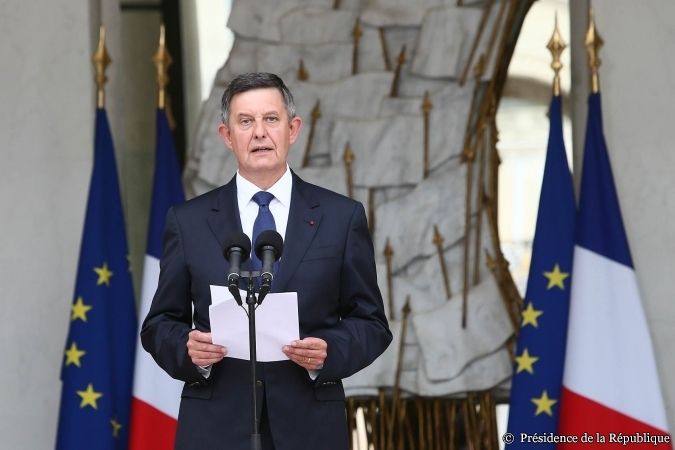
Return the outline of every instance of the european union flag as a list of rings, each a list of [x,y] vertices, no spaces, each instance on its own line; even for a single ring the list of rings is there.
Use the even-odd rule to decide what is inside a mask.
[[[127,447],[136,332],[136,316],[124,221],[112,139],[105,110],[99,108],[96,113],[94,163],[89,193],[73,302],[70,315],[70,322],[61,377],[62,390],[56,450],[96,449],[100,450],[123,449]]]
[[[541,435],[551,433],[556,433],[564,363],[573,255],[576,211],[572,180],[567,161],[562,133],[561,96],[554,96],[550,105],[550,131],[532,254],[532,258],[517,345],[512,383],[508,430],[515,438],[508,448],[529,448],[534,442],[523,441],[521,433]],[[555,443],[536,442],[539,449],[555,449]]]

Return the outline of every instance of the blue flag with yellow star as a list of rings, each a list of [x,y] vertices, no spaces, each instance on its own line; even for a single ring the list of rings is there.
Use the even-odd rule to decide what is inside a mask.
[[[129,268],[126,234],[112,139],[105,110],[98,108],[96,118],[93,173],[91,179],[77,274],[61,376],[62,388],[56,446],[56,450],[119,450],[127,448],[128,430],[137,324],[131,275]]]
[[[576,209],[572,180],[567,161],[562,131],[561,96],[554,96],[549,109],[550,130],[529,274],[516,350],[511,393],[508,427],[509,436],[504,437],[510,449],[529,448],[536,443],[538,449],[555,449],[555,442],[528,440],[527,436],[540,436],[557,432],[559,404],[564,364],[574,243]]]

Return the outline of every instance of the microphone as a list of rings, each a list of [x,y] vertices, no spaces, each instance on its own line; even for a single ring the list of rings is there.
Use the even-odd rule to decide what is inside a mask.
[[[240,269],[241,263],[245,262],[249,257],[251,249],[251,244],[250,240],[246,234],[242,232],[234,232],[225,239],[225,244],[224,257],[230,264],[230,272],[228,276],[228,288],[238,305],[242,305],[241,295],[239,289]]]
[[[271,289],[273,277],[272,273],[274,262],[278,260],[281,256],[283,248],[283,240],[280,234],[274,230],[267,230],[260,233],[255,242],[255,253],[262,263],[260,291],[258,298],[259,305]]]

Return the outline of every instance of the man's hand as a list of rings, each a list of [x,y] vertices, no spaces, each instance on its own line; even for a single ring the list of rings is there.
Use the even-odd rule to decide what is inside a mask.
[[[327,344],[323,339],[312,337],[308,337],[304,339],[295,341],[283,347],[282,351],[295,363],[308,370],[319,370],[323,367],[327,354]]]
[[[189,356],[194,364],[201,367],[212,365],[222,360],[227,353],[227,349],[222,346],[212,344],[211,333],[206,333],[196,330],[192,330],[188,335],[187,347]]]

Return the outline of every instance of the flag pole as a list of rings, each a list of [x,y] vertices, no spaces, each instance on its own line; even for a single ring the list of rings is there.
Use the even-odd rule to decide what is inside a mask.
[[[595,23],[593,10],[589,8],[589,24],[585,40],[585,45],[588,55],[588,63],[591,70],[591,79],[592,93],[599,93],[600,89],[599,82],[599,68],[601,64],[601,61],[599,57],[599,49],[603,46],[604,42],[598,32]]]
[[[168,70],[173,61],[170,54],[167,49],[165,43],[165,25],[161,23],[160,30],[160,35],[158,49],[153,57],[153,61],[155,64],[157,73],[158,95],[158,109],[165,109],[166,105],[166,87],[169,82]]]
[[[104,87],[108,79],[105,73],[108,65],[112,62],[105,46],[105,29],[103,25],[101,25],[99,31],[99,40],[97,48],[92,59],[96,71],[95,80],[97,87],[97,108],[104,108],[105,104],[105,92]]]
[[[154,293],[157,289],[163,243],[162,237],[166,226],[167,213],[170,208],[185,201],[185,196],[182,184],[179,160],[171,131],[172,127],[170,97],[166,91],[169,81],[168,71],[172,61],[166,46],[166,33],[164,24],[160,25],[158,46],[152,58],[156,71],[157,88],[156,131],[156,144],[152,190],[143,276],[143,286],[139,310],[141,321],[148,314]],[[183,383],[171,377],[161,369],[143,348],[139,337],[136,344],[137,348],[135,367],[130,433],[129,450],[168,450],[174,448],[180,400]]]

